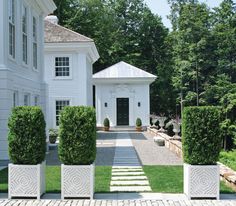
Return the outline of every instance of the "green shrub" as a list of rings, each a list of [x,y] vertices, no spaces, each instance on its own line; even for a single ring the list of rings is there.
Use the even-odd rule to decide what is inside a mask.
[[[220,112],[220,107],[188,107],[184,109],[183,117],[182,130],[183,142],[183,146],[184,162],[194,165],[211,165],[216,164],[219,158],[219,154],[221,149],[221,144],[222,140],[220,132],[220,123],[221,119]]]
[[[58,130],[56,129],[50,129],[49,132],[49,142],[53,144],[56,142],[58,135]]]
[[[96,155],[96,117],[94,108],[90,107],[81,106],[77,107],[76,106],[72,107],[65,107],[60,114],[59,127],[59,157],[62,162],[67,165],[87,165],[93,163],[95,159]]]
[[[137,127],[141,127],[142,126],[142,122],[140,118],[137,118],[136,121],[136,125]]]
[[[9,155],[12,163],[17,164],[22,164],[33,165],[41,163],[45,159],[46,145],[46,139],[45,126],[46,126],[43,113],[40,107],[22,106],[13,108],[11,118],[10,116],[8,124],[9,130],[8,138],[9,144]]]
[[[104,125],[104,127],[110,127],[110,123],[108,118],[105,118],[103,123]]]

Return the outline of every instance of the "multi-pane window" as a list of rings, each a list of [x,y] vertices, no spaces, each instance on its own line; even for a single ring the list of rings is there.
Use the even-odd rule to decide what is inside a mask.
[[[39,96],[37,94],[34,98],[34,106],[39,106]]]
[[[24,106],[30,106],[30,95],[28,94],[24,94]]]
[[[27,64],[28,62],[28,48],[27,50],[28,44],[27,29],[27,9],[24,5],[22,8],[22,45],[23,49],[22,54],[23,55],[22,58],[24,63]]]
[[[37,44],[37,20],[34,16],[33,18],[33,65],[34,69],[37,69],[38,63],[37,54],[38,56],[37,47],[38,47]]]
[[[57,100],[56,103],[56,126],[60,126],[59,125],[60,112],[65,106],[69,106],[70,105],[70,101],[68,100]]]
[[[55,76],[58,77],[69,77],[70,75],[70,64],[69,59],[70,61],[69,57],[56,57],[55,60]]]
[[[18,93],[19,92],[15,91],[13,93],[13,107],[19,106],[18,105]]]
[[[9,24],[9,55],[13,58],[15,58],[15,0],[8,0],[8,8]]]

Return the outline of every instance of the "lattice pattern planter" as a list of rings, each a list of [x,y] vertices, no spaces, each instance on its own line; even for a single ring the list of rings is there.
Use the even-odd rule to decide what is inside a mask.
[[[45,191],[45,186],[46,188],[45,181],[45,170],[46,164],[44,161],[42,164],[34,165],[23,165],[9,164],[9,189],[8,194],[10,199],[13,197],[34,197],[38,199],[40,199],[41,195],[46,192]]]
[[[94,173],[95,168],[93,164],[89,165],[66,165],[62,164],[61,171],[61,177],[62,175],[61,182],[61,191],[62,199],[67,198],[88,198],[93,199],[94,191],[94,177],[95,171]]]
[[[220,180],[220,176],[219,165],[194,165],[184,164],[184,193],[187,195],[188,199],[195,198],[214,198],[219,199]]]

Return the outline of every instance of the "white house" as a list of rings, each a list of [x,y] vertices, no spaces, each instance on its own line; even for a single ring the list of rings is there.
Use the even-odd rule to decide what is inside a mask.
[[[43,69],[44,55],[43,51],[44,39],[44,20],[45,16],[54,11],[57,8],[52,0],[1,0],[0,3],[0,160],[9,159],[8,154],[8,144],[7,137],[8,129],[7,122],[13,106],[20,105],[39,105],[43,106],[45,112],[45,91],[47,86],[43,80]]]
[[[109,118],[111,126],[135,126],[137,117],[142,120],[143,126],[149,126],[150,102],[149,86],[157,77],[136,67],[135,67],[124,62],[120,62],[112,66],[93,75],[93,82],[96,87],[96,102],[97,126],[103,126],[103,122],[105,118]]]
[[[88,106],[93,106],[92,81],[92,64],[97,61],[99,57],[99,55],[93,40],[80,34],[58,25],[57,17],[53,16],[47,16],[45,22],[45,45],[44,52],[45,56],[44,79],[48,86],[48,108],[47,108],[49,116],[47,124],[49,128],[55,128],[58,126],[59,114],[60,110],[66,105],[75,106],[81,105]]]

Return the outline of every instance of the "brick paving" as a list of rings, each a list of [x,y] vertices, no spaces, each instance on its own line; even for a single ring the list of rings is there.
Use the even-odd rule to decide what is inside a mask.
[[[0,206],[236,206],[236,201],[228,200],[217,201],[215,200],[194,200],[190,201],[184,200],[175,200],[177,201],[169,200],[62,200],[64,201],[56,200],[10,200],[12,201],[6,200],[0,200]]]

